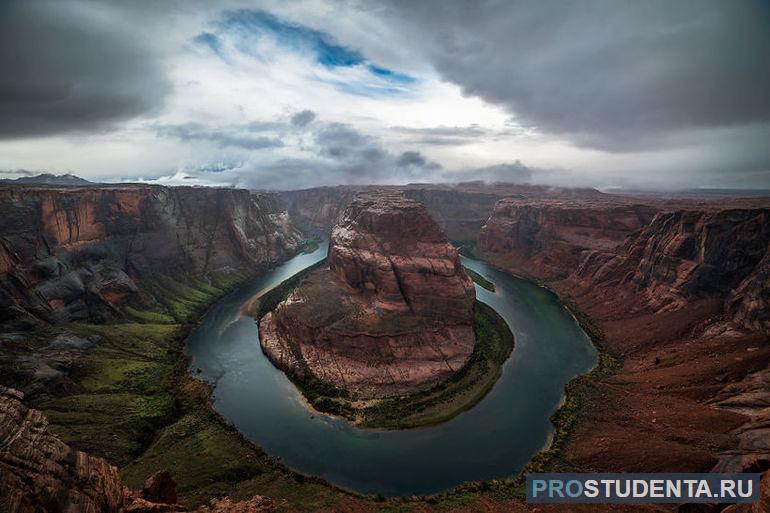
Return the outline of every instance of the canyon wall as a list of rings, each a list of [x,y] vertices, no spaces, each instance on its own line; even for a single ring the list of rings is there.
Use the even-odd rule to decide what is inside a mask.
[[[770,208],[767,199],[703,201],[610,198],[601,201],[501,200],[479,235],[477,250],[482,257],[507,270],[541,280],[590,317],[585,324],[607,351],[622,358],[622,366],[591,383],[566,455],[570,465],[601,471],[649,472],[658,471],[710,471],[734,472],[765,469],[770,453],[767,432],[770,370],[769,279]]]
[[[497,203],[492,215],[479,232],[478,247],[481,251],[492,254],[504,260],[507,266],[540,279],[558,279],[565,278],[576,270],[586,251],[610,251],[623,243],[628,235],[650,223],[657,211],[655,207],[612,200],[605,201],[546,199],[533,200],[527,199],[505,198]]]
[[[85,320],[99,322],[119,315],[118,307],[141,291],[144,282],[157,274],[199,279],[213,273],[239,272],[248,274],[284,259],[295,250],[299,237],[276,195],[252,193],[244,190],[139,185],[39,188],[0,187],[0,304],[2,311],[0,322],[45,319],[55,321]]]
[[[503,198],[530,199],[546,198],[563,199],[581,199],[602,198],[607,196],[593,189],[575,189],[522,184],[474,182],[455,184],[412,184],[401,186],[347,186],[323,187],[278,193],[287,205],[292,219],[298,226],[329,232],[348,204],[361,192],[384,191],[399,192],[405,197],[422,203],[429,213],[451,241],[475,241],[481,228],[492,213],[497,201]]]
[[[768,245],[770,241],[770,209],[679,210],[659,213],[646,227],[631,236],[614,252],[586,252],[576,272],[578,278],[597,287],[630,289],[640,297],[644,306],[654,311],[678,310],[694,300],[713,298],[724,302],[726,312],[740,325],[748,329],[770,330],[768,323],[767,282]]]
[[[328,234],[335,223],[348,204],[353,200],[358,192],[365,189],[365,187],[358,188],[351,186],[338,186],[334,187],[321,187],[309,189],[290,191],[283,191],[278,193],[286,205],[289,215],[297,227],[307,230],[318,230]]]
[[[478,238],[478,249],[509,269],[546,281],[571,280],[573,288],[604,288],[623,292],[625,297],[635,296],[628,309],[646,308],[652,311],[678,310],[694,299],[715,298],[725,302],[725,308],[742,326],[752,329],[768,329],[768,245],[770,241],[770,208],[720,208],[716,205],[672,209],[662,204],[645,205],[619,200],[608,201],[532,200],[504,199],[497,203],[494,212],[482,229]]]
[[[263,350],[278,367],[303,380],[318,379],[359,397],[384,397],[423,390],[445,379],[464,365],[474,348],[473,307],[475,296],[474,285],[461,266],[458,254],[422,205],[397,193],[365,193],[347,207],[331,234],[328,265],[311,273],[274,311],[260,321],[260,337]]]
[[[332,231],[328,255],[329,269],[353,289],[371,294],[378,308],[391,311],[409,312],[420,316],[464,323],[471,322],[475,294],[472,282],[463,269],[457,252],[421,203],[407,199],[396,193],[384,194],[364,194],[351,204]]]

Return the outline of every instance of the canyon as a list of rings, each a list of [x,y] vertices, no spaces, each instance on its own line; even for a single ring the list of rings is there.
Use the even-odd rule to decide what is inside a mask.
[[[260,321],[260,340],[265,353],[279,367],[301,380],[316,379],[359,398],[375,398],[414,393],[436,385],[463,367],[474,348],[473,311],[475,296],[472,282],[461,266],[459,255],[421,204],[395,193],[370,193],[359,196],[347,206],[332,230],[329,246],[328,265],[314,271],[273,311],[266,314]]]
[[[37,467],[38,477],[24,476],[0,493],[20,512],[25,501],[68,500],[94,508],[124,508],[153,473],[177,467],[181,511],[211,506],[210,499],[238,493],[228,505],[260,494],[286,501],[292,511],[300,496],[331,504],[328,511],[378,511],[378,503],[310,483],[281,469],[207,411],[206,390],[180,367],[184,334],[208,305],[246,279],[294,255],[306,232],[331,234],[328,266],[316,270],[277,310],[261,319],[262,346],[278,366],[302,373],[288,335],[307,341],[300,350],[313,375],[351,393],[382,397],[433,386],[460,367],[473,349],[472,288],[447,240],[465,243],[465,250],[505,271],[533,279],[556,292],[568,306],[586,317],[602,351],[620,362],[613,370],[579,386],[580,405],[562,457],[566,469],[589,471],[765,471],[770,460],[770,307],[770,201],[766,198],[720,198],[611,195],[588,189],[564,189],[525,185],[470,183],[453,186],[421,184],[399,187],[331,187],[275,193],[152,185],[0,186],[0,385],[4,385],[0,415],[3,478]],[[468,496],[465,510],[529,511],[505,483],[489,485],[497,498],[477,490]],[[423,333],[451,333],[451,352],[427,350],[436,340],[393,331],[387,322],[371,324],[372,314],[409,316]],[[413,210],[408,219],[395,219],[353,200],[379,190]],[[415,365],[392,365],[392,353],[375,355],[378,366],[368,368],[372,336],[389,338],[388,348],[421,347],[426,350],[405,352]],[[343,337],[361,352],[341,355],[331,341]],[[384,248],[373,246],[378,229],[391,230]],[[451,301],[437,301],[429,283],[439,283]],[[312,308],[319,297],[336,307],[330,312]],[[412,244],[435,257],[423,261],[411,250]],[[340,370],[328,372],[330,361],[345,362]],[[414,507],[431,512],[431,504],[416,501]],[[46,485],[33,491],[20,482]]]

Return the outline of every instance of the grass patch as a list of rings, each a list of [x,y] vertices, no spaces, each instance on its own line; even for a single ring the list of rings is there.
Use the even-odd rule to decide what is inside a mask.
[[[148,310],[142,310],[134,308],[130,306],[125,306],[123,309],[129,318],[138,322],[156,323],[165,324],[171,324],[175,323],[175,319],[171,316],[165,313]]]
[[[552,415],[550,419],[554,427],[553,437],[550,446],[535,455],[515,478],[509,479],[464,483],[451,492],[430,497],[429,502],[442,503],[451,502],[461,497],[487,497],[499,502],[524,499],[525,495],[525,482],[526,474],[540,472],[565,472],[571,470],[566,462],[566,448],[578,419],[581,410],[586,406],[590,390],[594,382],[618,371],[622,365],[622,361],[608,346],[604,332],[597,323],[581,310],[573,300],[567,299],[562,302],[573,315],[583,330],[590,338],[598,353],[597,364],[590,372],[572,379],[565,386],[565,398],[563,403]]]
[[[486,304],[477,301],[474,306],[474,328],[476,336],[476,345],[467,363],[461,370],[444,382],[429,390],[406,397],[388,399],[360,412],[363,426],[390,429],[402,429],[433,425],[444,422],[476,405],[491,389],[501,375],[502,366],[509,356],[514,346],[514,337],[506,323],[499,314]]]
[[[494,293],[496,291],[494,283],[488,280],[477,272],[471,269],[466,267],[465,269],[466,273],[470,276],[474,283],[489,291]]]

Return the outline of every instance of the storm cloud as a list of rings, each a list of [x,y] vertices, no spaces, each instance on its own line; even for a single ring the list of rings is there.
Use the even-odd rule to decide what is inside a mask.
[[[108,3],[97,10],[83,3],[73,10],[73,4],[32,0],[27,2],[3,2],[0,6],[0,138],[14,138],[46,135],[70,131],[102,129],[123,120],[157,110],[162,104],[170,88],[161,65],[153,56],[145,41],[141,39],[117,16],[111,16]]]
[[[392,0],[384,16],[406,32],[413,48],[422,48],[443,78],[460,85],[464,92],[504,106],[517,118],[546,132],[562,135],[581,145],[616,151],[653,147],[669,143],[670,134],[693,128],[701,129],[766,124],[770,119],[770,3],[748,0],[619,1],[615,0],[548,2],[485,0],[470,2],[445,2],[438,0],[415,2]]]
[[[770,188],[770,2],[758,0],[577,0],[559,3],[524,0],[385,0],[375,3],[362,0],[225,0],[215,4],[201,0],[165,1],[32,0],[0,3],[0,169],[69,170],[95,180],[145,179],[285,189],[318,185],[481,180],[580,186],[644,188],[717,187]]]

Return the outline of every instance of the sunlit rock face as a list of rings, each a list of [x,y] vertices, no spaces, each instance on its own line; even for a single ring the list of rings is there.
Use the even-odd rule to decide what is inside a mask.
[[[474,347],[473,317],[474,287],[460,263],[459,256],[422,204],[392,192],[371,192],[363,194],[347,207],[332,231],[327,266],[315,271],[273,312],[262,319],[260,329],[261,346],[272,361],[290,374],[323,380],[361,397],[379,397],[408,393],[427,388],[445,379],[463,366]]]

